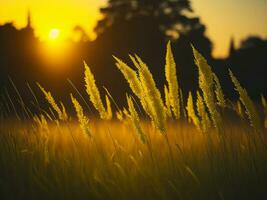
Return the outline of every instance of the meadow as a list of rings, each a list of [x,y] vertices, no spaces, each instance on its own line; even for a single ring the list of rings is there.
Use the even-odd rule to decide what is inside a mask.
[[[189,200],[196,199],[267,199],[267,140],[266,122],[267,106],[265,97],[261,95],[260,102],[256,103],[251,99],[234,74],[228,71],[234,87],[239,96],[238,101],[231,101],[225,97],[219,80],[203,56],[192,46],[196,64],[199,74],[199,91],[186,94],[182,93],[176,71],[176,66],[170,43],[167,44],[164,94],[161,94],[148,67],[138,55],[130,55],[134,69],[118,58],[114,57],[118,70],[123,74],[133,93],[125,95],[128,105],[120,109],[107,89],[104,94],[99,90],[96,79],[85,62],[84,80],[87,96],[83,97],[79,91],[69,97],[74,107],[67,108],[39,83],[37,84],[45,99],[51,105],[49,110],[43,110],[35,97],[34,101],[41,112],[33,113],[28,109],[22,98],[17,99],[25,115],[32,119],[23,120],[19,117],[11,120],[7,118],[9,109],[2,104],[0,123],[0,199],[126,199],[137,200],[162,199],[166,200],[173,199]],[[87,115],[87,107],[93,108],[97,112],[98,116]],[[70,109],[75,110],[76,117],[66,113]]]

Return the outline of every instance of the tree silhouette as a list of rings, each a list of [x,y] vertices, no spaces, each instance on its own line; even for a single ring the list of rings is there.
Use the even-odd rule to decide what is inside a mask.
[[[234,54],[230,55],[227,61],[226,65],[230,67],[233,72],[239,76],[240,81],[247,90],[250,95],[255,99],[259,98],[260,93],[267,94],[267,85],[265,84],[267,81],[267,59],[266,55],[267,49],[267,40],[264,39],[257,36],[250,36],[241,41],[240,47],[236,49]]]
[[[197,17],[188,17],[186,13],[192,13],[191,4],[189,0],[109,0],[107,6],[100,9],[101,13],[105,16],[103,19],[99,21],[95,29],[98,35],[103,32],[109,27],[111,27],[114,23],[118,23],[122,21],[131,21],[137,18],[145,18],[149,17],[151,21],[157,24],[159,30],[163,32],[166,37],[172,39],[176,39],[181,34],[185,34],[191,31],[204,28]]]
[[[188,16],[193,14],[193,10],[191,6],[191,2],[188,0],[109,0],[107,6],[99,10],[104,16],[98,23],[95,29],[96,33],[99,35],[104,32],[115,24],[120,24],[124,22],[130,23],[139,19],[143,19],[143,22],[149,21],[151,25],[152,24],[156,25],[157,29],[162,32],[166,39],[177,40],[181,36],[186,35],[194,41],[194,37],[201,41],[197,41],[205,45],[200,45],[208,58],[211,52],[211,42],[204,35],[206,28],[200,21],[198,17],[192,17]]]
[[[162,86],[164,81],[164,76],[161,75],[164,73],[164,63],[165,47],[168,40],[172,40],[173,44],[173,49],[179,69],[178,70],[180,81],[184,84],[183,88],[186,92],[190,89],[195,89],[197,84],[197,73],[192,55],[190,44],[191,42],[209,61],[211,57],[212,44],[205,34],[206,27],[201,22],[199,18],[194,16],[190,0],[109,0],[106,6],[100,9],[103,17],[97,24],[95,31],[97,34],[97,38],[92,44],[95,48],[96,60],[99,55],[103,57],[109,57],[114,54],[120,57],[125,57],[129,53],[136,53],[145,59],[160,86]],[[97,69],[105,66],[105,70],[111,72],[106,75],[114,77],[119,80],[116,76],[116,71],[108,67],[115,65],[108,60],[95,61],[93,62],[98,64]],[[118,86],[122,87],[120,81],[118,81]],[[100,73],[104,70],[99,69]],[[102,75],[102,77],[108,79]]]

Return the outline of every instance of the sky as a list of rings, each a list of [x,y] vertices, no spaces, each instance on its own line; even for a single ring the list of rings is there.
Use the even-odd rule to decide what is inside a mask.
[[[0,0],[0,25],[10,21],[13,21],[18,28],[20,28],[26,25],[26,21],[27,11],[30,10],[32,17],[32,22],[36,35],[42,39],[47,39],[51,29],[56,28],[60,30],[62,36],[69,37],[74,26],[79,25],[83,27],[92,38],[92,30],[95,25],[97,20],[101,17],[99,13],[99,7],[105,5],[106,0],[23,0]],[[192,5],[196,15],[201,16],[201,20],[207,27],[207,33],[214,45],[213,55],[217,57],[223,57],[227,56],[230,39],[233,36],[238,46],[239,41],[245,38],[249,35],[259,35],[267,39],[267,0],[192,0]]]

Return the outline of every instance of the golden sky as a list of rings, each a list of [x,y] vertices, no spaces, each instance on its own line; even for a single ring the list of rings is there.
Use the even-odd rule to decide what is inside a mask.
[[[202,21],[206,24],[207,28],[207,34],[211,39],[214,43],[214,50],[213,54],[218,57],[222,57],[227,56],[229,46],[230,38],[233,36],[238,44],[240,40],[245,38],[249,35],[259,35],[262,37],[267,39],[267,0],[192,0],[194,9],[197,15],[201,16]]]
[[[44,39],[49,36],[49,31],[54,28],[60,29],[61,35],[66,37],[71,35],[71,31],[75,25],[80,25],[89,33],[91,33],[96,21],[100,16],[98,10],[99,6],[104,5],[107,0],[0,0],[0,25],[8,21],[14,21],[17,27],[23,27],[26,23],[27,10],[30,9],[32,17],[32,23],[36,33],[40,37]],[[208,35],[214,43],[214,50],[213,54],[218,57],[227,55],[230,37],[233,35],[237,42],[248,35],[260,35],[265,38],[267,38],[267,0],[192,0],[192,4],[196,14],[200,16],[202,20],[206,25],[208,29]]]

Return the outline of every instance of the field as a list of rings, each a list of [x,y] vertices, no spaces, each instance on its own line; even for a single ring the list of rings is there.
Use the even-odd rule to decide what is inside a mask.
[[[119,108],[113,100],[112,96],[107,90],[104,103],[89,67],[85,63],[85,86],[88,97],[81,97],[79,92],[75,95],[71,94],[70,98],[77,116],[70,116],[61,102],[54,99],[53,95],[38,84],[40,90],[51,107],[48,112],[41,109],[41,113],[33,113],[27,109],[22,99],[18,99],[26,116],[31,116],[32,120],[8,119],[6,110],[2,109],[0,125],[0,199],[129,199],[133,200],[142,199],[179,199],[183,200],[200,199],[267,199],[267,132],[264,123],[266,116],[266,99],[261,96],[261,104],[255,104],[233,74],[229,73],[240,98],[237,102],[230,101],[224,95],[217,77],[212,71],[204,58],[193,48],[196,64],[199,71],[199,91],[195,93],[183,94],[179,87],[175,64],[169,43],[167,49],[165,70],[166,82],[164,98],[157,88],[152,75],[144,62],[137,56],[130,56],[137,70],[133,70],[126,63],[115,57],[117,67],[123,74],[134,94],[126,96],[128,103],[127,107]],[[81,99],[86,101],[98,111],[99,117],[87,115],[80,103]],[[40,106],[36,98],[36,106]]]

